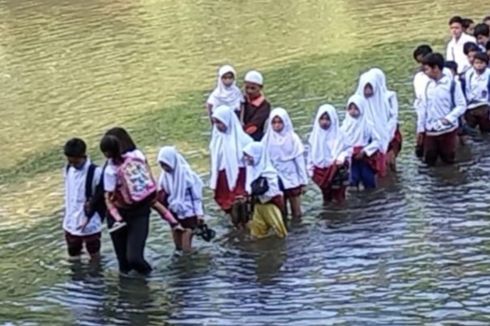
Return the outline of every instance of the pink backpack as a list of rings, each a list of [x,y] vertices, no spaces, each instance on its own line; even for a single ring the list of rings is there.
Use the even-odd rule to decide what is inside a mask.
[[[154,180],[148,165],[146,161],[139,158],[127,156],[122,164],[118,167],[117,174],[117,178],[120,183],[119,191],[125,204],[130,205],[141,202],[146,199],[151,195],[156,192],[157,188],[156,182]]]

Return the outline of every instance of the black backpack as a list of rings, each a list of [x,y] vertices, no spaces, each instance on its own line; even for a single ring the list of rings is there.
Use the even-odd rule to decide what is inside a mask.
[[[100,178],[96,184],[94,191],[92,193],[92,186],[94,177],[95,169],[98,167],[95,164],[91,163],[88,169],[85,190],[85,197],[89,203],[88,207],[85,211],[86,216],[90,219],[97,213],[100,217],[102,222],[105,218],[107,209],[105,201],[105,195],[103,178],[105,169],[107,165],[107,161],[102,169]]]

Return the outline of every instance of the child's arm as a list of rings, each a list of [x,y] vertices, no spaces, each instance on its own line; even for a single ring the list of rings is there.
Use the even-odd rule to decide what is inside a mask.
[[[158,201],[154,201],[152,204],[152,208],[155,209],[163,220],[167,221],[172,228],[178,227],[180,225],[178,222],[169,210],[162,204]]]
[[[123,220],[123,219],[113,201],[114,195],[113,193],[109,192],[105,192],[105,200],[108,212],[113,219],[119,222]]]

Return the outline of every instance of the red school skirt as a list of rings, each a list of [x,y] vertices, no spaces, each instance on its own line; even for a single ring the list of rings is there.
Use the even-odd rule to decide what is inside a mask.
[[[364,161],[373,169],[375,173],[381,176],[385,176],[380,173],[384,172],[386,176],[386,155],[378,151],[374,153],[368,157],[369,156],[364,156]],[[353,148],[353,156],[361,152],[363,148],[363,147],[358,146]]]
[[[219,207],[227,213],[229,213],[235,201],[238,196],[246,196],[245,184],[246,180],[246,168],[240,168],[238,177],[236,185],[234,190],[230,190],[228,186],[227,176],[225,170],[219,171],[217,183],[216,188],[214,191],[214,198]]]
[[[325,168],[314,167],[313,175],[312,179],[314,183],[318,185],[322,193],[324,204],[334,200],[340,203],[345,201],[346,195],[346,187],[344,186],[338,189],[332,189],[331,184],[332,180],[337,172],[338,168],[336,164],[330,166]]]
[[[403,140],[402,135],[399,128],[399,125],[397,125],[397,126],[394,137],[393,138],[390,142],[388,148],[388,152],[392,151],[394,152],[396,158],[398,156],[402,148],[402,142]]]

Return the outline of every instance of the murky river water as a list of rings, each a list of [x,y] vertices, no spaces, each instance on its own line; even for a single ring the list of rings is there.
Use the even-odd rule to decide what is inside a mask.
[[[461,151],[459,164],[434,171],[425,168],[413,158],[413,113],[411,101],[412,50],[416,44],[427,40],[442,49],[448,19],[454,12],[480,19],[479,1],[404,1],[300,0],[290,1],[126,0],[0,0],[0,293],[0,325],[160,325],[164,324],[223,325],[490,325],[490,227],[488,181],[490,169],[489,138],[475,142]],[[328,101],[340,108],[352,92],[358,72],[376,64],[387,71],[390,86],[399,92],[405,142],[398,174],[385,182],[382,188],[371,194],[351,194],[347,207],[322,209],[319,193],[311,186],[306,196],[304,221],[291,225],[291,235],[285,242],[273,239],[253,243],[232,232],[210,199],[207,207],[211,225],[217,229],[218,239],[210,244],[196,240],[197,252],[189,257],[174,257],[167,227],[155,217],[146,253],[156,270],[150,279],[120,279],[110,243],[105,233],[102,264],[98,267],[67,263],[61,227],[62,158],[60,149],[66,138],[76,135],[88,139],[94,157],[99,160],[96,143],[106,128],[121,124],[128,128],[153,161],[158,146],[175,143],[206,178],[208,125],[202,106],[206,93],[213,88],[216,69],[222,63],[232,62],[242,74],[248,68],[264,70],[267,93],[273,105],[290,109],[299,134],[305,135],[317,106]]]

